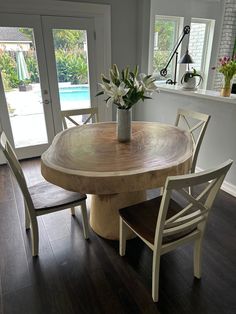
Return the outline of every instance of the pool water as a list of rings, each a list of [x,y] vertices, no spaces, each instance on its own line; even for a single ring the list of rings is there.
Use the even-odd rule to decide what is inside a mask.
[[[60,100],[63,101],[71,101],[88,100],[89,102],[90,98],[89,87],[85,86],[77,86],[75,87],[64,87],[59,89]]]

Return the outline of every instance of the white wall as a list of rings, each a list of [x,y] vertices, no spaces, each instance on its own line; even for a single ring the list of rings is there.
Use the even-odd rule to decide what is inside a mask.
[[[194,97],[161,91],[159,95],[155,95],[153,99],[146,102],[144,106],[142,103],[137,105],[137,120],[156,121],[165,123],[174,124],[178,107],[209,114],[211,117],[198,157],[197,166],[198,167],[204,170],[215,166],[230,158],[234,160],[234,163],[229,172],[226,178],[227,181],[236,195],[236,140],[235,142],[236,126],[235,120],[236,114],[236,103],[229,103]]]
[[[136,0],[98,0],[100,1],[92,0],[85,0],[79,1],[73,0],[73,2],[82,2],[102,4],[111,4],[111,25],[112,55],[112,63],[116,63],[120,67],[125,67],[126,65],[135,66],[137,62],[137,31],[136,27],[137,19],[137,14],[138,8]]]

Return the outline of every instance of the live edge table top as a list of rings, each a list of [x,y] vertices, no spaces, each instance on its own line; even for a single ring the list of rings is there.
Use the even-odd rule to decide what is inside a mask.
[[[101,123],[89,124],[68,129],[57,134],[48,150],[44,152],[41,158],[41,171],[46,180],[66,189],[83,193],[94,194],[98,195],[137,191],[156,187],[164,185],[166,177],[170,175],[177,175],[187,173],[190,168],[193,150],[191,137],[188,132],[174,126],[152,122],[132,122],[132,138],[130,142],[126,143],[118,143],[116,136],[116,122],[106,122]]]

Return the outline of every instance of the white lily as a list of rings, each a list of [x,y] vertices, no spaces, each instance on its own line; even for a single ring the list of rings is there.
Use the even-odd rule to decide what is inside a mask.
[[[125,102],[124,104],[123,96],[124,96],[129,92],[129,88],[125,88],[125,83],[122,82],[119,86],[114,85],[116,84],[111,83],[110,85],[110,89],[105,89],[104,92],[108,97],[110,97],[107,103],[108,106],[112,103],[120,104],[121,107],[125,107]]]
[[[143,80],[142,78],[141,84],[143,88],[144,92],[148,93],[150,95],[155,91],[159,90],[158,89],[158,88],[154,82],[156,79],[152,76],[146,79],[147,76],[144,74],[142,74]]]
[[[128,67],[124,68],[120,73],[116,65],[113,65],[109,72],[109,77],[106,77],[103,73],[101,77],[102,79],[102,84],[100,84],[102,91],[97,94],[97,96],[104,94],[106,98],[107,107],[108,106],[114,103],[118,108],[123,109],[129,109],[140,100],[144,101],[147,97],[145,96],[151,96],[154,91],[158,91],[158,89],[154,82],[155,82],[156,78],[152,75],[140,74],[138,77],[138,66],[135,67],[134,71],[130,71]]]
[[[107,93],[110,89],[110,87],[111,89],[110,84],[104,82],[103,84],[99,83],[99,84],[104,92]]]

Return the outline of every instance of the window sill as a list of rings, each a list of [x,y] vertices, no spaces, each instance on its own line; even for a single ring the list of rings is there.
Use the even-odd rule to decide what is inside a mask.
[[[161,92],[166,92],[178,94],[192,97],[196,97],[206,99],[217,101],[231,103],[235,103],[236,105],[236,94],[231,94],[230,97],[221,97],[218,91],[208,90],[199,89],[195,91],[189,91],[184,89],[180,86],[176,85],[170,85],[158,84],[157,86]]]

